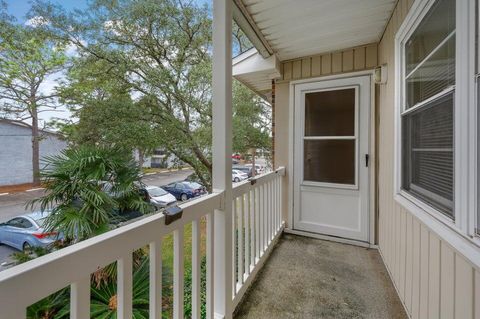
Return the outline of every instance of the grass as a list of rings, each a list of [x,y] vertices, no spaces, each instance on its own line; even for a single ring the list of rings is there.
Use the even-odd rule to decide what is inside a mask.
[[[167,277],[163,276],[163,287],[162,291],[163,299],[162,306],[164,318],[173,318],[173,272],[170,272]],[[173,232],[163,238],[162,245],[162,262],[164,269],[167,268],[173,270],[174,252],[174,243]],[[184,226],[184,268],[185,274],[191,273],[190,270],[192,266],[192,225],[191,223]],[[202,218],[200,222],[200,249],[201,257],[206,256],[206,218]]]
[[[172,233],[164,237],[162,244],[162,263],[173,266],[174,250],[174,244],[173,233]],[[192,224],[188,224],[184,226],[184,258],[185,268],[191,268],[192,244]],[[205,255],[206,251],[206,219],[202,217],[200,224],[201,243],[200,244],[201,256]]]

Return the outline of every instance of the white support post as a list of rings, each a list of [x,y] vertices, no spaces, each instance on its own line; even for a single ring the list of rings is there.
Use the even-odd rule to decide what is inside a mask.
[[[213,191],[218,192],[223,191],[224,195],[223,210],[215,210],[214,215],[214,230],[215,234],[214,255],[214,317],[228,319],[232,318],[232,252],[232,185],[231,176],[232,164],[231,160],[232,148],[232,39],[232,0],[213,0],[213,79],[212,83],[213,119]]]

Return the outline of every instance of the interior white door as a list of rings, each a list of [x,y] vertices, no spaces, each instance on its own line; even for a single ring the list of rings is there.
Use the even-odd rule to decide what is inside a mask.
[[[294,219],[293,229],[367,242],[369,237],[369,162],[369,124],[371,97],[371,76],[359,76],[295,85],[294,96]]]

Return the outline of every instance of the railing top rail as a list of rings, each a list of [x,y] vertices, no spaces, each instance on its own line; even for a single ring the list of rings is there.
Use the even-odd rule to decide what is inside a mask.
[[[140,220],[46,255],[4,271],[0,273],[0,306],[13,305],[19,307],[21,302],[25,307],[79,280],[101,268],[146,245],[215,210],[221,208],[223,192],[216,192],[181,205],[183,212],[182,218],[169,225],[165,225],[165,216],[161,214],[152,215]],[[42,289],[31,289],[33,285]]]
[[[278,176],[285,176],[285,167],[280,167],[274,171],[256,176],[254,177],[239,183],[233,187],[233,197],[238,197],[245,193],[253,187],[257,187],[266,183],[274,179]]]
[[[37,301],[73,283],[83,279],[87,276],[101,268],[126,256],[136,250],[153,242],[217,209],[222,209],[223,192],[215,192],[179,206],[183,209],[183,217],[169,225],[165,225],[165,216],[161,214],[152,215],[76,244],[35,259],[7,270],[0,272],[0,308],[23,307],[25,308]],[[285,176],[285,167],[280,167],[274,171],[258,176],[236,185],[233,189],[234,197],[240,196],[253,188],[260,186],[273,180],[279,176]],[[31,289],[33,285],[42,289]]]

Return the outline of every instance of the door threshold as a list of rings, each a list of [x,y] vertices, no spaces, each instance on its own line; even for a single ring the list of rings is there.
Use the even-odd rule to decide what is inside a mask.
[[[284,231],[286,233],[291,234],[318,239],[341,243],[346,244],[368,248],[378,249],[378,245],[373,245],[367,242],[360,241],[356,240],[339,237],[325,235],[304,231],[296,230],[288,228],[285,228]]]

